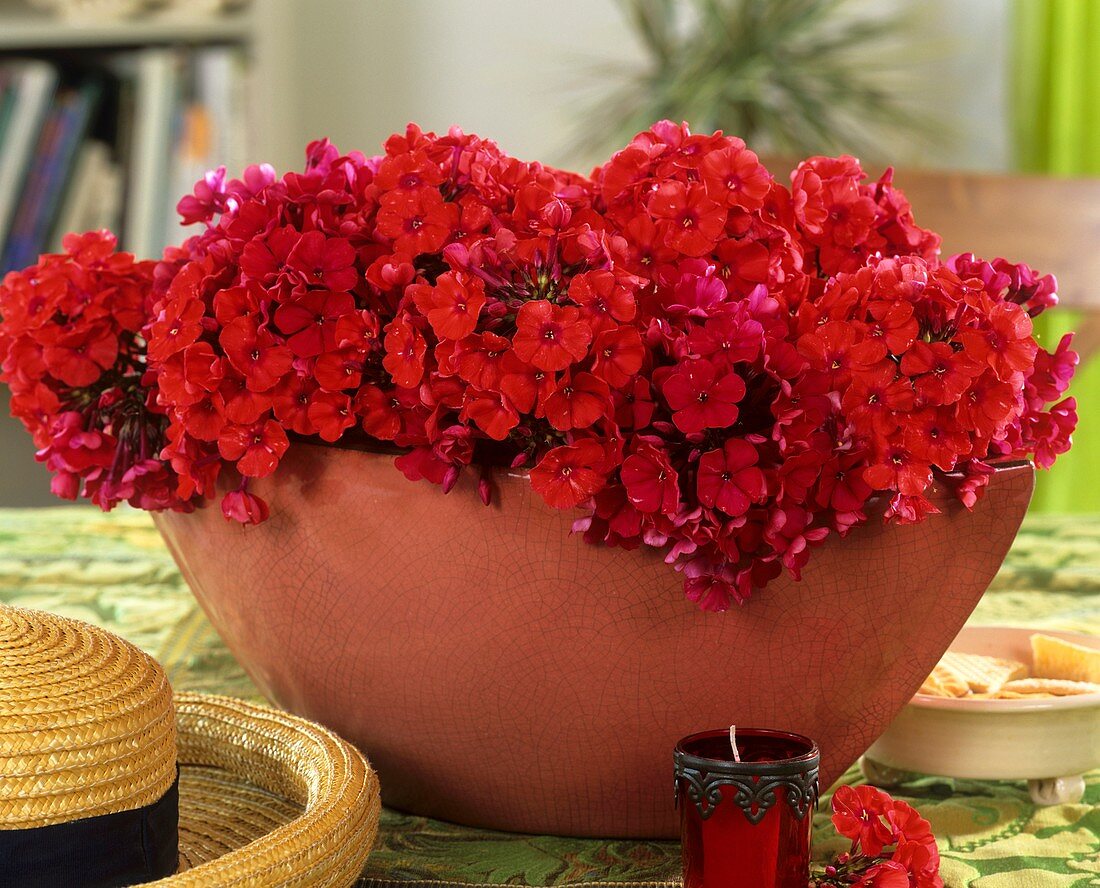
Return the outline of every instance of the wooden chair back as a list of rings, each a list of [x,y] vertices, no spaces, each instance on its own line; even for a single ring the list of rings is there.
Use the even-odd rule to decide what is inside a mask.
[[[942,234],[944,256],[966,250],[986,259],[1002,256],[1012,261],[1027,263],[1041,273],[1052,273],[1058,278],[1060,303],[1071,308],[1100,311],[1100,179],[1076,179],[1030,176],[900,170],[895,172],[895,183],[909,197],[917,223]]]
[[[910,199],[917,224],[938,232],[943,238],[942,255],[947,256],[960,252],[971,252],[984,259],[1002,258],[1026,263],[1041,273],[1053,273],[1058,280],[1060,305],[1086,312],[1078,325],[1074,346],[1084,360],[1100,352],[1100,178],[1067,178],[1047,176],[905,169],[897,169],[893,181]],[[786,183],[784,171],[793,169],[798,162],[771,156],[764,163]],[[864,166],[872,181],[882,173],[882,167]]]
[[[966,251],[989,260],[998,256],[1025,263],[1042,273],[1053,273],[1058,280],[1060,305],[1086,312],[1078,325],[1073,345],[1085,362],[1100,352],[1100,179],[904,170],[895,172],[895,182],[910,200],[917,223],[940,233],[943,238],[943,255]]]

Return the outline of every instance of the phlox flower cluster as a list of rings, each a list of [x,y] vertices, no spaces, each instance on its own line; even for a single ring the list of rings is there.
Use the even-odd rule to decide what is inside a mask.
[[[925,494],[938,473],[973,507],[999,459],[1031,458],[1044,467],[1067,449],[1076,418],[1074,401],[1063,397],[1077,360],[1066,338],[1050,352],[1035,341],[1031,319],[1056,301],[1054,279],[999,259],[987,262],[966,254],[940,260],[938,236],[918,226],[890,171],[870,183],[853,157],[810,158],[779,182],[739,138],[698,134],[665,121],[640,134],[588,177],[512,158],[491,142],[455,129],[439,137],[413,126],[387,140],[383,155],[341,154],[325,140],[309,145],[305,170],[278,177],[269,166],[250,166],[238,180],[214,170],[178,205],[182,219],[205,227],[153,266],[114,252],[106,234],[88,234],[0,285],[0,354],[17,413],[36,437],[61,495],[87,494],[105,509],[123,499],[145,508],[188,509],[216,497],[228,519],[260,524],[270,511],[253,483],[273,473],[293,441],[396,448],[398,470],[450,490],[463,472],[476,472],[483,500],[490,501],[493,468],[523,469],[548,507],[578,511],[574,527],[592,544],[658,549],[683,576],[687,595],[705,609],[722,610],[786,571],[797,578],[820,542],[879,516],[914,523],[936,510]]]

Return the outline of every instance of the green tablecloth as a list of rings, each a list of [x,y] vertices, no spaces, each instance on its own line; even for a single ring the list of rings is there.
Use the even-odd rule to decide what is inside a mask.
[[[0,601],[59,612],[111,628],[163,661],[176,688],[256,697],[256,691],[199,611],[146,514],[123,510],[107,515],[81,507],[43,510],[0,510]],[[945,884],[978,888],[1080,888],[1100,885],[1100,771],[1090,775],[1083,803],[1039,809],[1030,803],[1025,785],[921,778],[894,793],[912,802],[931,822],[940,842]],[[475,830],[386,811],[379,840],[359,884],[367,888],[482,886],[677,885],[679,870],[679,845],[669,842],[612,841],[526,836]],[[972,621],[1072,629],[1100,634],[1100,518],[1029,517],[998,577],[976,611]],[[816,821],[815,855],[822,857],[839,847],[828,824],[826,803]],[[855,768],[843,778],[852,783],[860,778]]]

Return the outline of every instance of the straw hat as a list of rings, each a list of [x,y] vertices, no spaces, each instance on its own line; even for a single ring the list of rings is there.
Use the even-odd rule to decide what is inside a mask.
[[[175,699],[161,666],[125,640],[90,625],[43,612],[0,606],[0,887],[74,884],[134,884],[163,876],[157,886],[348,886],[357,879],[376,835],[381,801],[377,778],[360,752],[322,727],[275,710],[224,697],[180,693]]]

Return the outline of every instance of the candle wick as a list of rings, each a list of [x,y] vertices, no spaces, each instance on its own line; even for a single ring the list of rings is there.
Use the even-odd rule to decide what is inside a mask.
[[[734,761],[740,764],[741,760],[736,741],[736,725],[731,725],[729,729],[729,737]]]

